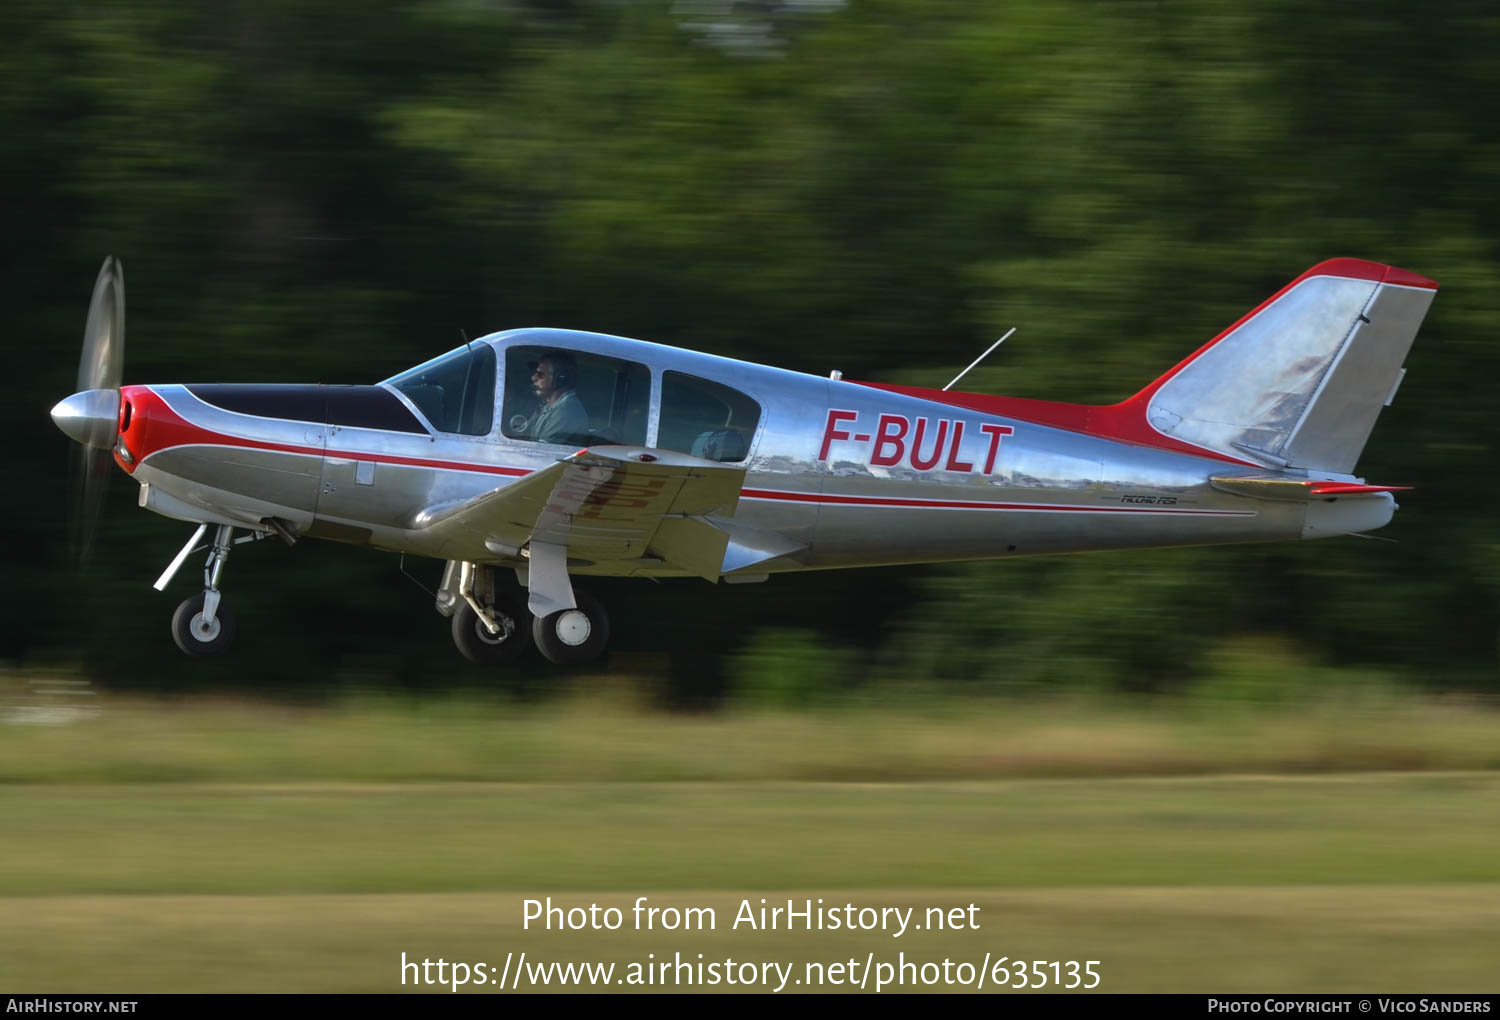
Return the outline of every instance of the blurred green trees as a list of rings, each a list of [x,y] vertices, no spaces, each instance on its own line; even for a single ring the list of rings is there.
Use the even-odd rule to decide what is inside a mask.
[[[753,648],[819,633],[835,683],[918,675],[946,683],[1172,689],[1194,683],[1223,643],[1261,635],[1318,663],[1371,663],[1431,686],[1496,686],[1500,557],[1494,526],[1496,346],[1489,336],[1500,300],[1500,155],[1492,114],[1500,95],[1500,17],[1485,3],[1340,5],[919,0],[795,2],[246,2],[69,6],[19,0],[0,9],[0,196],[11,256],[1,280],[14,395],[4,409],[13,490],[3,658],[86,662],[97,675],[146,684],[320,685],[350,670],[409,685],[468,681],[420,590],[396,576],[393,558],[334,547],[248,550],[231,563],[227,585],[250,637],[232,663],[188,670],[165,638],[171,599],[147,587],[183,536],[165,520],[132,511],[123,479],[91,570],[75,578],[64,562],[65,439],[46,424],[46,408],[70,390],[89,285],[105,253],[126,263],[130,300],[127,380],[374,381],[450,346],[456,336],[536,323],[608,331],[821,373],[939,385],[1011,324],[1021,332],[964,384],[980,390],[1083,402],[1124,398],[1313,262],[1342,254],[1391,261],[1442,282],[1397,404],[1383,416],[1359,470],[1376,481],[1417,485],[1382,544],[1345,539],[1296,547],[1148,553],[773,580],[767,589],[730,595],[736,622],[693,582],[640,592],[639,649],[672,647],[685,629],[708,637],[673,669],[672,697],[716,691],[779,660]]]

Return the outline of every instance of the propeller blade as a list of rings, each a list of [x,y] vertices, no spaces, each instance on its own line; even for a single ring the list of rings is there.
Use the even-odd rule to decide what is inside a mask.
[[[109,403],[108,392],[113,392],[114,412],[118,414],[119,390],[122,381],[125,331],[125,295],[123,269],[117,258],[107,256],[96,279],[87,318],[77,379],[77,393],[53,410],[54,421],[80,443],[73,452],[71,470],[70,546],[75,566],[82,566],[90,552],[112,469],[113,429],[101,427]],[[73,422],[58,418],[60,412],[72,412]]]
[[[125,335],[125,297],[123,269],[118,260],[111,256],[106,258],[97,277],[90,304],[84,337],[77,381],[77,391],[119,388],[122,379]]]
[[[73,449],[71,466],[72,508],[70,515],[70,551],[75,566],[81,566],[87,561],[101,514],[102,505],[114,467],[110,452],[80,445]]]

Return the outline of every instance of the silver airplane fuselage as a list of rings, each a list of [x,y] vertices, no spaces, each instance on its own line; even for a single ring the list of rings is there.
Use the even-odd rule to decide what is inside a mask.
[[[1390,522],[1397,487],[1366,484],[1350,473],[1404,376],[1403,362],[1438,285],[1407,270],[1352,258],[1315,265],[1145,388],[1116,405],[1088,406],[825,378],[609,335],[550,329],[521,329],[492,334],[374,386],[118,385],[124,276],[111,258],[96,285],[79,391],[52,409],[59,428],[136,478],[142,506],[200,527],[156,585],[162,589],[212,525],[203,596],[180,605],[173,635],[189,655],[219,654],[233,635],[220,616],[218,579],[237,531],[322,538],[447,560],[436,608],[452,618],[458,649],[475,662],[506,660],[525,644],[527,614],[495,578],[513,568],[540,651],[555,663],[580,663],[602,652],[610,629],[603,607],[571,587],[570,575],[760,580],[781,572],[1136,548],[1277,541],[1364,532]]]
[[[1362,530],[1385,523],[1394,507],[1392,498],[1359,501],[1355,515],[1340,521],[1336,503],[1270,502],[1220,491],[1209,480],[1216,475],[1262,472],[1260,465],[1130,444],[882,389],[616,337],[570,331],[525,329],[485,336],[503,366],[508,345],[559,348],[647,363],[654,373],[645,447],[655,447],[663,371],[675,371],[722,383],[755,399],[764,410],[743,464],[746,472],[736,520],[801,547],[765,564],[765,572],[974,559],[1119,548],[1272,541]],[[503,436],[499,407],[489,436],[441,434],[387,382],[381,386],[411,409],[424,431],[398,431],[336,421],[309,399],[302,417],[282,418],[227,409],[233,390],[275,392],[276,387],[133,386],[124,391],[131,410],[116,461],[143,486],[142,505],[172,517],[259,529],[268,516],[290,522],[299,533],[452,560],[505,562],[484,547],[454,548],[412,525],[425,508],[468,500],[576,453],[578,444],[556,445]],[[572,573],[668,576],[685,572],[648,560],[576,564]]]

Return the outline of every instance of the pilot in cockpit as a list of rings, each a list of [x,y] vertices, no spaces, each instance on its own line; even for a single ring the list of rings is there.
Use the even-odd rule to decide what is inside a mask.
[[[531,377],[531,386],[541,405],[527,422],[525,436],[538,441],[560,443],[586,440],[590,424],[589,416],[575,389],[577,373],[576,361],[570,353],[553,350],[543,355],[534,368]]]

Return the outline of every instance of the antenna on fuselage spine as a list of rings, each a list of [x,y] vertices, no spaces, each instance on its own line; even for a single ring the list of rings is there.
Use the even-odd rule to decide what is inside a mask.
[[[983,353],[941,389],[946,392],[965,375],[982,361],[1016,331],[1016,327],[1012,327]]]

